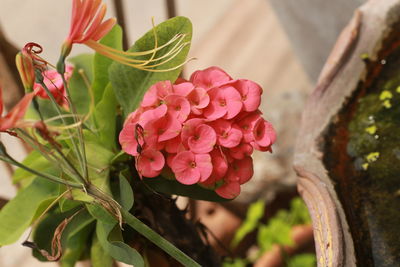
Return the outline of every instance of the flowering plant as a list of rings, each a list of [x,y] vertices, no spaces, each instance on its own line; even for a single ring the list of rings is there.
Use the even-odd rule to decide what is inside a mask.
[[[240,186],[252,178],[253,166],[251,155],[253,150],[270,151],[275,139],[275,133],[270,123],[262,118],[259,108],[262,90],[254,81],[232,78],[220,68],[212,67],[193,73],[188,81],[178,77],[187,59],[191,36],[191,22],[185,17],[176,17],[156,26],[141,38],[127,51],[122,50],[122,30],[113,19],[103,20],[107,7],[98,0],[73,0],[73,5],[70,32],[61,47],[60,59],[54,66],[40,56],[42,49],[38,44],[28,43],[16,57],[16,62],[26,94],[8,114],[0,118],[0,130],[23,140],[33,150],[23,162],[18,162],[7,151],[4,145],[0,144],[0,159],[18,167],[13,178],[21,187],[17,195],[0,212],[0,245],[7,245],[18,240],[28,226],[33,226],[33,236],[28,236],[23,244],[33,249],[34,256],[42,260],[61,261],[64,266],[72,266],[89,254],[93,266],[111,266],[114,259],[136,266],[144,266],[149,260],[146,256],[151,248],[144,244],[150,241],[176,261],[188,266],[208,265],[207,260],[197,253],[192,253],[172,236],[169,242],[153,229],[162,228],[162,221],[143,223],[138,217],[147,220],[142,207],[163,209],[163,204],[184,221],[174,204],[164,200],[173,194],[214,201],[222,201],[236,197],[240,192]],[[84,44],[96,51],[94,55],[84,55],[68,58],[71,51],[76,44]],[[134,237],[141,236],[145,238],[132,239],[126,229],[136,230]],[[199,244],[206,246],[198,237]]]

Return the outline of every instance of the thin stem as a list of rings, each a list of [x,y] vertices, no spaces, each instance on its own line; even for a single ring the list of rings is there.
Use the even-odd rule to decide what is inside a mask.
[[[182,264],[187,267],[200,267],[200,265],[179,249],[167,240],[153,230],[127,211],[122,209],[122,215],[125,222],[131,227],[156,245]]]
[[[38,151],[50,162],[58,166],[71,177],[77,178],[79,183],[86,184],[86,182],[78,171],[75,167],[67,158],[63,152],[55,145],[50,142],[49,143],[56,151],[61,158],[56,157],[49,149],[36,140],[26,132],[20,128],[15,130],[22,136],[23,140],[31,145],[34,149]],[[64,165],[60,165],[61,161],[65,163]],[[50,154],[53,158],[49,157]]]
[[[20,163],[14,159],[7,153],[4,150],[2,154],[0,157],[0,159],[13,165],[23,169],[31,173],[43,178],[50,180],[50,181],[58,183],[75,188],[82,189],[83,185],[64,180],[52,175],[43,173],[32,169]]]
[[[52,94],[44,82],[43,79],[39,80],[39,81],[42,86],[51,100],[52,103],[55,108],[60,116],[61,120],[62,120],[63,124],[67,125],[67,123],[65,119],[62,115],[62,113],[61,109],[58,105],[57,102]],[[85,175],[86,165],[86,158],[84,162],[83,157],[74,139],[70,130],[71,129],[67,129],[70,136],[71,136],[70,139],[80,163],[83,172]],[[82,179],[84,180],[88,177],[86,176]],[[75,116],[73,116],[74,120],[76,120]],[[80,178],[81,177],[83,176],[79,174]],[[75,113],[73,112],[73,114],[77,114]],[[64,77],[63,74],[62,77]],[[72,101],[67,101],[70,102]]]
[[[82,126],[80,123],[77,128],[79,147],[80,145],[81,152],[79,160],[81,164],[84,179],[88,182],[88,172],[87,165],[86,152],[83,137],[83,133]],[[64,73],[58,73],[61,75],[64,87],[67,93],[67,95],[69,107],[73,114],[77,114],[76,108],[73,104],[69,89],[67,83],[65,79]],[[74,116],[74,122],[77,123],[78,121],[76,116]]]

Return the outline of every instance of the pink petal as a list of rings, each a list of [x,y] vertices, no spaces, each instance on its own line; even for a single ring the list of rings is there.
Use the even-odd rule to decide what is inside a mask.
[[[93,34],[92,33],[91,39],[95,41],[97,41],[104,37],[114,26],[116,24],[116,20],[115,18],[111,18],[101,23],[101,24]]]
[[[239,145],[242,139],[243,135],[242,131],[241,131],[237,125],[233,125],[230,129],[218,138],[218,143],[222,146],[227,148],[231,148],[235,147]]]
[[[195,156],[196,168],[199,170],[200,174],[200,181],[204,181],[208,178],[209,178],[212,172],[213,168],[210,155],[208,154],[196,154]]]
[[[240,194],[240,184],[237,182],[227,182],[221,186],[214,191],[220,196],[227,199],[232,199],[236,197]]]
[[[138,154],[137,148],[138,144],[135,138],[135,129],[136,131],[135,123],[129,123],[125,124],[119,135],[119,142],[122,146],[122,150],[131,155],[135,156],[139,155]]]
[[[171,163],[172,164],[171,167],[174,173],[182,172],[190,167],[192,162],[195,162],[195,156],[192,152],[188,151],[184,151],[177,154]]]
[[[166,142],[165,148],[166,152],[171,153],[177,153],[178,151],[178,149],[181,144],[181,140],[180,136],[176,136],[176,137],[167,141]]]
[[[151,149],[145,149],[138,157],[138,170],[142,176],[147,177],[155,177],[159,175],[165,164],[165,160],[163,154],[159,151],[158,151]]]
[[[276,135],[274,130],[271,124],[263,119],[261,117],[257,122],[253,130],[253,134],[255,139],[255,141],[258,145],[262,147],[266,147],[270,146],[274,143],[276,139]]]
[[[253,132],[254,127],[257,122],[261,117],[259,113],[256,111],[257,112],[248,113],[247,115],[236,122],[240,129],[242,130],[243,136],[244,141],[248,143],[254,141],[254,137]]]
[[[171,163],[171,168],[174,173],[176,178],[180,183],[189,185],[190,184],[194,184],[198,182],[200,178],[200,173],[196,166],[195,156],[192,152],[188,151],[185,151],[178,153],[174,158]]]
[[[198,183],[200,179],[200,173],[198,169],[193,168],[189,168],[187,169],[186,169],[182,172],[176,173],[175,176],[177,180],[178,181],[183,184],[188,185],[190,185]]]
[[[212,121],[224,117],[227,112],[227,111],[226,107],[221,105],[220,103],[216,101],[212,101],[203,111],[204,116],[210,121]]]
[[[24,96],[10,111],[6,116],[1,118],[0,123],[0,131],[5,131],[16,126],[18,122],[25,114],[25,113],[29,106],[34,96],[34,92],[24,95]]]
[[[228,169],[228,163],[225,156],[222,151],[221,149],[215,148],[210,154],[212,162],[213,170],[211,176],[205,181],[203,182],[207,185],[211,185],[220,180],[224,177]]]
[[[204,119],[196,118],[192,119],[190,119],[186,121],[183,125],[181,133],[182,142],[186,147],[187,145],[188,139],[195,134],[196,127],[199,125],[204,124]]]
[[[241,101],[241,97],[238,91],[234,88],[229,86],[225,88],[224,92],[224,96],[227,108],[227,113],[225,117],[227,119],[231,119],[235,117],[242,109],[243,104]]]
[[[254,173],[253,166],[253,161],[251,157],[248,156],[241,160],[239,160],[234,162],[233,167],[235,171],[236,175],[239,179],[239,183],[242,184],[243,184],[250,180],[252,177]]]
[[[187,118],[190,112],[190,104],[188,100],[182,96],[176,95],[170,95],[164,98],[164,100],[168,108],[168,113],[172,115],[171,116],[175,118],[180,122],[184,122]]]
[[[146,107],[153,106],[157,106],[167,95],[171,94],[173,89],[172,85],[170,81],[161,81],[151,86],[144,96],[143,100],[142,101],[141,106]]]
[[[216,143],[216,134],[214,130],[209,126],[204,124],[196,127],[195,131],[193,135],[189,137],[188,141],[188,145],[191,151],[195,153],[207,153],[213,150],[214,146]]]
[[[249,80],[238,80],[231,86],[234,86],[240,93],[242,97],[243,107],[245,111],[250,112],[257,110],[261,102],[261,98],[262,90],[260,86],[254,82]]]
[[[148,110],[144,112],[141,115],[139,120],[139,124],[143,126],[146,130],[148,124],[152,123],[157,120],[164,117],[166,114],[168,110],[167,106],[164,104],[163,104],[154,109]]]
[[[242,159],[246,156],[250,156],[253,152],[253,146],[248,143],[242,143],[237,146],[230,149],[229,151],[229,155],[235,159]]]
[[[193,89],[191,93],[188,96],[188,100],[189,100],[192,107],[192,112],[194,112],[196,114],[201,114],[200,109],[206,108],[210,101],[210,98],[206,90],[202,88],[198,87],[194,89]]]
[[[173,86],[173,90],[174,94],[182,96],[186,96],[189,95],[194,88],[194,85],[192,83],[188,82],[181,82],[183,83],[175,84]]]
[[[182,124],[176,119],[170,116],[168,116],[164,119],[160,119],[159,122],[160,122],[158,130],[159,134],[158,141],[161,142],[169,140],[174,138],[180,134],[182,128]]]
[[[217,67],[210,67],[204,70],[200,70],[195,72],[191,75],[190,80],[195,86],[204,88],[206,90],[216,86],[218,86],[231,80],[232,79],[226,72],[221,69]]]

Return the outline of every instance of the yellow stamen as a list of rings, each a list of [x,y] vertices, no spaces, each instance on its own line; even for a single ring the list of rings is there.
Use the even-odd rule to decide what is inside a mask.
[[[382,104],[384,107],[388,109],[392,107],[390,100],[385,100]]]
[[[377,130],[377,129],[376,125],[372,125],[372,126],[365,128],[365,131],[371,135],[375,134]]]
[[[362,168],[365,170],[367,170],[369,166],[369,163],[364,163],[363,165],[362,163]]]
[[[368,163],[374,162],[379,158],[380,154],[379,152],[372,152],[370,153],[366,156],[366,159]]]
[[[392,93],[390,91],[386,90],[385,90],[383,91],[382,91],[379,97],[379,99],[383,101],[383,100],[390,99],[393,97]]]

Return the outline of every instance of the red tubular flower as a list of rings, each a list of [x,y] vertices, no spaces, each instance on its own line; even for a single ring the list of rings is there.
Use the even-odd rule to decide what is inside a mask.
[[[74,43],[84,43],[90,40],[97,41],[107,34],[112,28],[116,22],[115,18],[111,18],[103,21],[106,11],[106,5],[99,0],[73,0],[71,23],[70,30],[67,38],[63,45],[62,52],[64,56],[68,55]]]
[[[31,101],[34,96],[34,92],[26,94],[23,98],[22,98],[18,104],[14,106],[8,114],[3,117],[2,115],[0,118],[0,132],[5,132],[12,128],[16,128],[17,127],[20,120],[24,115]],[[0,86],[0,88],[0,116],[3,112],[3,107],[2,90]]]
[[[124,151],[138,158],[137,162],[139,174],[146,177],[154,177],[160,174],[164,167],[169,167],[175,175],[176,181],[187,185],[198,184],[216,192],[220,196],[224,198],[234,198],[240,193],[241,185],[249,181],[253,174],[253,164],[251,156],[253,150],[269,151],[276,138],[275,132],[271,124],[262,118],[259,108],[262,91],[260,86],[250,80],[234,80],[222,70],[216,67],[212,67],[202,71],[196,71],[192,76],[190,82],[180,79],[175,84],[165,81],[154,84],[144,96],[140,108],[130,115],[126,121],[119,137],[120,142]],[[143,138],[140,144],[135,136],[135,129],[138,124],[143,128]],[[142,153],[138,152],[138,147],[144,147]]]

